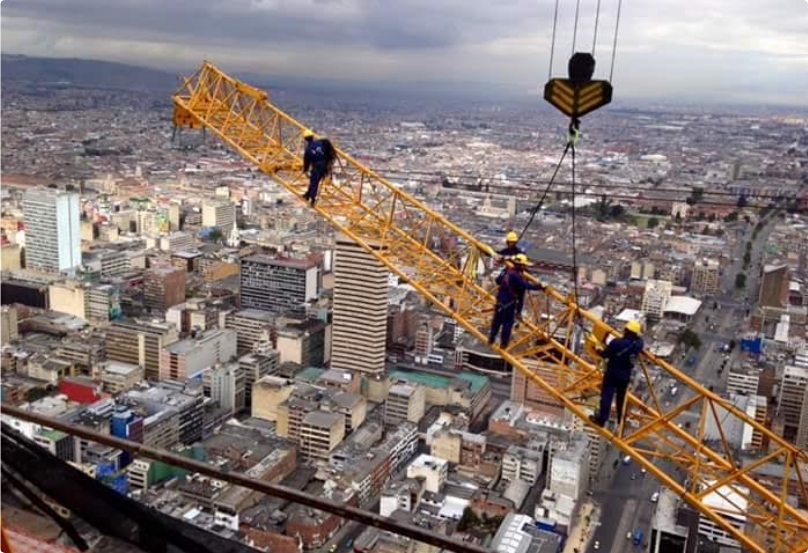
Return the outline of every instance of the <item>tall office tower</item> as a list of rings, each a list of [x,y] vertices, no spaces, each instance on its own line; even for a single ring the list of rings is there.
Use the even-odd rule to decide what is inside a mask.
[[[248,257],[241,260],[240,296],[242,309],[260,309],[278,314],[288,311],[303,311],[304,303],[317,298],[319,294],[319,277],[316,262],[310,259],[276,258],[261,254]]]
[[[79,193],[48,188],[27,190],[23,200],[24,219],[26,230],[26,267],[35,270],[54,273],[72,270],[80,266],[82,261],[80,243],[80,198]]]
[[[356,370],[368,373],[383,373],[385,366],[388,294],[388,270],[381,262],[345,236],[338,236],[336,245],[331,367],[346,370]]]
[[[790,275],[788,265],[765,265],[761,274],[759,296],[758,304],[762,307],[771,307],[782,308],[788,306]]]

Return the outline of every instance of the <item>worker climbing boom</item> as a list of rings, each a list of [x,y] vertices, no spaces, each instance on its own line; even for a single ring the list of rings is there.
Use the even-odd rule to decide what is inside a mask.
[[[526,298],[522,319],[506,348],[493,347],[505,362],[559,401],[568,411],[634,459],[650,473],[751,551],[781,553],[808,549],[808,517],[786,502],[787,495],[796,495],[802,507],[808,506],[808,456],[732,405],[653,354],[644,350],[636,370],[647,392],[643,398],[629,391],[621,424],[615,429],[589,422],[590,402],[596,401],[602,377],[593,345],[619,333],[590,313],[580,309],[572,297],[550,286]],[[495,304],[495,288],[485,288],[468,267],[482,256],[496,255],[492,248],[337,148],[338,168],[321,182],[314,209],[337,229],[370,253],[483,344],[487,339],[491,309]],[[269,102],[267,95],[233,78],[206,61],[194,75],[186,79],[174,97],[176,125],[206,128],[292,193],[302,199],[310,180],[302,173],[305,126]],[[744,466],[727,441],[722,426],[741,420],[769,441],[769,450],[757,460]],[[663,408],[662,395],[650,370],[653,365],[683,390],[681,404]],[[769,461],[778,461],[784,473],[775,492],[763,484],[753,471]],[[679,423],[687,411],[698,410],[698,421],[691,433]],[[707,425],[719,428],[720,441],[707,440]],[[747,523],[738,529],[727,516],[744,517]],[[708,498],[721,495],[723,507]],[[584,347],[577,347],[583,335],[589,336]],[[443,244],[459,245],[443,251]]]

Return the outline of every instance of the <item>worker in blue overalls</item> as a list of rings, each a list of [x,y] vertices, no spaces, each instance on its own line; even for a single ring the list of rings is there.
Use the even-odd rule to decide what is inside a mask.
[[[617,423],[619,427],[622,418],[626,395],[631,379],[634,366],[644,347],[644,343],[641,337],[642,329],[641,324],[634,319],[626,323],[623,336],[612,340],[605,348],[597,348],[597,353],[606,361],[606,365],[603,378],[599,413],[589,416],[590,421],[599,426],[603,426],[609,421],[613,397],[615,399],[617,411]]]
[[[488,344],[492,346],[501,330],[500,341],[500,347],[504,349],[508,346],[515,320],[521,309],[526,290],[544,290],[544,284],[535,284],[527,280],[524,276],[524,272],[528,264],[528,260],[525,254],[521,253],[514,256],[510,264],[495,278],[498,286],[494,316],[490,330]]]
[[[312,131],[307,129],[303,132],[303,137],[306,143],[304,157],[303,172],[309,174],[309,185],[307,190],[303,196],[303,198],[310,201],[311,206],[314,206],[317,198],[320,183],[328,174],[333,153],[330,146],[330,142],[315,139]]]

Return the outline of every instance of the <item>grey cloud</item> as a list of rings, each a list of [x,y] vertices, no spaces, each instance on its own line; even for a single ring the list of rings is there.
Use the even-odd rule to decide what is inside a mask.
[[[120,0],[116,2],[97,0],[6,0],[4,15],[85,27],[98,34],[106,33],[113,37],[162,36],[170,41],[190,37],[228,43],[233,42],[256,45],[282,43],[373,46],[381,49],[430,48],[482,42],[516,33],[537,20],[534,3],[525,1],[476,2],[472,0],[456,0],[403,2],[395,0],[283,0],[279,1],[217,0]]]
[[[185,69],[203,59],[220,60],[225,69],[363,81],[469,81],[498,83],[516,90],[536,90],[546,74],[554,0],[21,0],[6,0],[3,4],[3,49],[7,52],[66,56],[77,55],[147,64],[168,69]],[[785,95],[805,104],[797,91],[808,88],[808,5],[802,0],[629,0],[624,1],[615,77],[618,94],[674,95],[755,94],[763,100]],[[617,0],[603,0],[597,54],[599,75],[608,74]],[[572,42],[574,1],[562,0],[553,73],[563,73]],[[589,49],[592,38],[594,1],[582,1],[578,49]]]

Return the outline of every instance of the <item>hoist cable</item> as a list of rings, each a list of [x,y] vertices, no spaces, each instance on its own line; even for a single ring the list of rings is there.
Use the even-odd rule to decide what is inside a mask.
[[[574,302],[576,306],[576,315],[578,312],[578,282],[577,278],[578,274],[576,232],[576,208],[575,203],[576,199],[575,186],[575,163],[576,159],[575,152],[575,145],[572,141],[571,152],[571,214],[572,230],[571,234],[572,246],[572,272],[573,286]]]
[[[555,5],[553,24],[549,66],[548,67],[548,80],[552,79],[552,73],[554,54],[554,50],[556,39],[557,24],[558,16],[559,4],[559,0],[556,0]]]
[[[572,44],[572,54],[576,53],[575,52],[576,43],[578,27],[579,20],[580,0],[576,0],[576,7],[574,24],[574,28]]]
[[[545,199],[551,188],[563,162],[572,144],[568,141],[562,154],[546,187],[545,188],[543,193],[538,202],[531,211],[529,219],[523,228],[519,235],[520,241],[532,223],[536,215],[541,208]]]
[[[598,31],[599,23],[599,19],[601,4],[601,0],[597,0],[596,14],[595,17],[594,31],[592,51],[593,58],[595,55],[597,40]]]
[[[609,78],[609,82],[613,81],[613,76],[614,70],[617,51],[617,44],[619,28],[621,13],[622,4],[622,0],[618,0],[618,5],[615,28],[613,43],[611,66]]]

